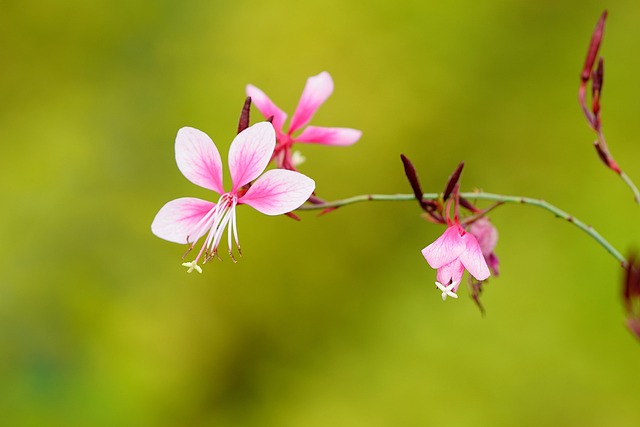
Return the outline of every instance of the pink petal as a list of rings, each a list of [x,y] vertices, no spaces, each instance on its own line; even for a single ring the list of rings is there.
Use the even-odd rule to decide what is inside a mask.
[[[358,141],[363,133],[359,130],[347,128],[339,128],[321,127],[307,126],[299,136],[295,138],[295,142],[308,143],[316,143],[329,145],[342,146],[350,145]]]
[[[160,238],[177,243],[187,243],[187,236],[189,243],[195,243],[207,230],[204,223],[198,226],[198,223],[209,211],[215,207],[214,203],[195,198],[190,198],[186,197],[173,200],[165,204],[157,214],[152,223],[151,228],[153,233]]]
[[[270,160],[274,150],[276,142],[275,131],[271,123],[267,122],[260,122],[246,129],[236,136],[230,147],[229,154],[229,168],[233,185],[232,192],[236,192],[241,187],[255,179],[263,172]]]
[[[301,206],[311,195],[315,188],[315,182],[303,174],[293,171],[281,169],[275,169],[265,172],[237,202],[251,206],[260,212],[269,215],[280,215],[294,210]]]
[[[478,242],[474,236],[470,233],[467,233],[461,238],[464,243],[465,249],[460,255],[459,259],[472,276],[473,276],[478,280],[485,280],[490,276],[490,272]]]
[[[175,150],[176,160],[178,167],[185,177],[195,184],[202,187],[212,190],[220,194],[224,193],[222,184],[223,180],[221,158],[219,153],[215,145],[208,135],[198,129],[187,127],[183,127],[178,132],[175,144]]]
[[[282,129],[288,115],[275,105],[262,90],[250,84],[249,83],[246,87],[247,96],[251,96],[252,102],[265,118],[268,119],[273,115],[273,126],[278,130]]]
[[[308,79],[297,107],[295,112],[292,118],[289,133],[295,132],[295,131],[308,123],[322,103],[324,103],[333,91],[333,82],[329,73],[325,72],[321,73]]]
[[[464,267],[458,258],[451,262],[439,268],[437,272],[437,281],[443,285],[443,286],[447,286],[451,283],[456,283],[453,289],[454,292],[456,292],[461,281],[464,273]]]
[[[435,269],[438,269],[456,259],[464,251],[465,247],[460,235],[458,225],[453,225],[448,228],[437,240],[422,250],[423,255],[431,267]]]
[[[492,254],[498,239],[498,233],[496,228],[491,223],[487,217],[482,217],[470,225],[468,230],[477,240],[484,256],[487,257]]]
[[[494,276],[498,276],[499,274],[499,259],[496,254],[492,252],[492,253],[485,257],[485,259],[489,268],[491,272]]]

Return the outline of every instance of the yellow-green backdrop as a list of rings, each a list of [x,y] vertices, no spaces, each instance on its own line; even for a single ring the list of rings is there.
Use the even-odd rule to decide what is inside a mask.
[[[575,97],[590,33],[604,7],[611,12],[605,36],[604,130],[615,158],[639,182],[640,6],[632,1],[342,1],[46,1],[0,2],[0,424],[8,426],[603,426],[639,425],[640,344],[626,331],[619,294],[622,270],[611,256],[577,229],[534,207],[503,206],[491,216],[500,233],[501,277],[490,280],[483,298],[488,313],[483,319],[463,288],[459,300],[443,302],[433,285],[435,275],[419,253],[444,230],[421,219],[415,203],[369,203],[341,209],[326,216],[303,212],[299,223],[285,217],[266,217],[244,206],[237,212],[244,258],[207,265],[202,275],[187,275],[179,260],[184,248],[151,235],[151,219],[166,201],[182,196],[213,197],[184,178],[175,166],[173,143],[178,128],[192,125],[210,134],[226,158],[248,82],[259,86],[291,114],[307,78],[327,69],[333,76],[336,90],[312,121],[316,125],[355,127],[365,132],[357,145],[344,148],[304,146],[302,171],[315,179],[319,196],[332,199],[363,193],[409,192],[398,155],[403,152],[414,161],[426,191],[439,191],[459,160],[467,162],[461,189],[543,197],[594,226],[623,252],[640,243],[639,210],[625,185],[599,162]]]

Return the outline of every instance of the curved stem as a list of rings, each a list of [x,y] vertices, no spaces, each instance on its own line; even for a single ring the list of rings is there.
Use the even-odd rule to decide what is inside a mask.
[[[626,267],[627,262],[620,252],[614,248],[611,244],[594,229],[580,220],[544,200],[526,197],[512,196],[481,192],[464,192],[459,195],[467,199],[485,200],[506,203],[514,203],[532,205],[546,210],[552,213],[557,217],[561,218],[573,224],[592,238],[598,243],[610,254],[619,261],[622,267]],[[415,200],[414,194],[365,194],[339,200],[317,204],[301,206],[298,210],[322,210],[330,208],[336,208],[362,202],[373,201],[408,201]],[[437,193],[423,193],[423,200],[437,200],[441,195]]]
[[[640,204],[640,193],[638,189],[632,180],[622,171],[621,171],[619,175],[628,187],[630,188],[634,195],[634,199],[636,203]]]

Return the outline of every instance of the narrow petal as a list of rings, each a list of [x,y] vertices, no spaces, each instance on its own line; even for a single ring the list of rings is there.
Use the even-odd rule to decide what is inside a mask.
[[[284,112],[274,103],[270,99],[262,90],[250,84],[246,85],[246,94],[251,97],[252,102],[265,118],[268,119],[273,116],[273,126],[278,130],[282,130],[288,114]]]
[[[238,134],[232,143],[229,152],[229,168],[233,185],[232,192],[236,192],[241,187],[258,177],[264,170],[269,162],[274,150],[276,142],[275,131],[271,123],[267,122],[261,122],[250,127]]]
[[[151,228],[153,233],[160,238],[177,243],[187,243],[187,237],[189,243],[193,243],[199,239],[207,230],[204,224],[198,224],[205,216],[210,211],[215,207],[214,203],[195,198],[190,198],[186,197],[173,200],[165,204],[157,214],[152,223]]]
[[[469,273],[478,280],[485,280],[490,276],[490,272],[478,242],[474,236],[470,233],[467,233],[461,238],[464,243],[465,250],[459,256],[460,260]]]
[[[492,253],[485,257],[485,260],[491,272],[494,276],[498,276],[499,274],[499,258],[494,254],[496,253]]]
[[[274,169],[268,171],[259,178],[244,195],[237,202],[251,206],[262,213],[269,215],[280,215],[294,210],[303,204],[310,196],[315,188],[315,181],[300,173],[288,170],[280,169]]]
[[[289,133],[293,133],[308,123],[322,103],[324,103],[333,91],[333,82],[329,72],[321,72],[320,74],[310,77],[307,81],[301,97],[291,121]]]
[[[187,127],[183,127],[178,132],[175,144],[175,150],[176,160],[178,167],[185,177],[195,184],[202,187],[212,190],[220,194],[224,193],[222,184],[223,180],[221,158],[216,146],[208,135],[198,129]]]
[[[316,143],[328,145],[341,146],[351,145],[359,140],[362,134],[359,130],[347,128],[315,127],[313,126],[307,126],[299,136],[295,138],[295,142],[308,143]]]
[[[459,285],[462,279],[464,272],[464,267],[460,260],[456,258],[451,262],[439,268],[437,272],[437,281],[444,285],[446,287],[451,283],[455,284],[454,285],[451,291],[456,292]]]
[[[464,251],[465,247],[460,235],[458,225],[453,225],[448,228],[438,239],[428,246],[423,249],[422,253],[426,260],[433,269],[438,269],[456,259]]]

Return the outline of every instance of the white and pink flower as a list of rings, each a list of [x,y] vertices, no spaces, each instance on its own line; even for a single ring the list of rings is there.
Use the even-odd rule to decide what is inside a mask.
[[[186,244],[192,249],[200,238],[206,235],[203,245],[194,260],[181,264],[189,268],[188,272],[196,271],[202,272],[199,262],[205,263],[216,255],[224,230],[228,228],[228,242],[229,254],[234,261],[232,244],[234,240],[239,254],[241,254],[237,228],[236,205],[246,204],[267,215],[280,215],[298,208],[309,198],[315,188],[315,181],[302,174],[290,170],[276,169],[263,173],[270,160],[275,148],[276,138],[273,126],[266,121],[254,125],[239,133],[230,146],[228,158],[232,187],[230,193],[223,190],[223,177],[221,157],[215,144],[205,133],[194,128],[185,127],[179,130],[175,144],[176,160],[178,167],[185,177],[198,186],[211,190],[220,195],[217,203],[189,197],[179,198],[165,204],[157,214],[151,226],[152,232],[159,237],[172,242]],[[254,180],[253,184],[246,188]]]
[[[297,137],[292,134],[307,125],[317,110],[333,92],[333,80],[328,72],[323,72],[308,79],[287,131],[284,126],[287,116],[263,91],[250,84],[246,88],[247,95],[251,97],[253,103],[266,119],[273,117],[272,123],[277,133],[277,144],[273,156],[278,167],[295,171],[296,159],[291,150],[292,145],[297,142],[302,143],[315,143],[327,145],[342,146],[350,145],[358,141],[362,135],[361,131],[349,128],[307,126]]]
[[[446,300],[447,296],[457,298],[456,292],[464,274],[465,269],[478,280],[485,280],[491,275],[478,241],[472,234],[465,231],[459,223],[452,223],[438,239],[423,249],[422,253],[426,260],[432,268],[437,269],[437,280],[435,284],[442,292],[442,299]]]

